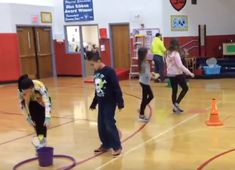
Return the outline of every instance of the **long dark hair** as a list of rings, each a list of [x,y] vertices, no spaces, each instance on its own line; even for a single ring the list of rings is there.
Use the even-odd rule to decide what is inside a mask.
[[[172,38],[169,45],[168,50],[169,52],[178,51],[179,52],[180,51],[180,47],[179,42],[176,38]]]
[[[147,53],[148,53],[148,49],[146,48],[139,48],[138,51],[138,61],[139,73],[143,72],[142,71],[142,67],[141,66],[146,57]]]

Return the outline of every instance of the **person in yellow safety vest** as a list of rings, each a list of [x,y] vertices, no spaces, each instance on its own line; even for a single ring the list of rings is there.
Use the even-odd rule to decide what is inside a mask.
[[[154,71],[157,75],[157,72],[160,76],[159,78],[154,81],[157,82],[163,82],[165,78],[164,77],[164,62],[163,58],[165,54],[166,50],[166,49],[162,40],[162,37],[160,33],[156,33],[155,37],[152,42],[151,47],[151,51],[153,55],[153,59],[155,64],[155,69]]]

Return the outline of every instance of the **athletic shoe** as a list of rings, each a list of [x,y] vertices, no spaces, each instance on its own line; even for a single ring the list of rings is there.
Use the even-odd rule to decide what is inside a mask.
[[[122,148],[118,148],[120,149],[114,150],[113,149],[112,154],[114,157],[120,155],[122,151]]]
[[[41,140],[40,143],[37,147],[37,149],[39,149],[45,147],[47,143],[46,140],[46,138],[43,138],[42,142]]]
[[[150,120],[144,115],[139,115],[139,121],[146,123]]]
[[[178,103],[175,103],[174,105],[180,112],[184,112],[185,111],[181,109]]]
[[[106,152],[110,149],[106,148],[105,148],[101,146],[93,151],[96,153],[99,153]]]

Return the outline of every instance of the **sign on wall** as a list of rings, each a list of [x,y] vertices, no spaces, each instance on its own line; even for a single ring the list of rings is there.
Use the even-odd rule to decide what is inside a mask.
[[[89,21],[94,20],[93,5],[93,4],[92,0],[64,0],[64,16],[65,22],[85,21]]]
[[[170,0],[171,5],[172,5],[175,10],[180,11],[182,9],[183,9],[186,4],[186,0]]]
[[[171,31],[188,31],[188,17],[185,15],[171,15]]]
[[[235,54],[235,43],[231,43],[233,42],[229,43],[223,43],[223,55],[230,55],[234,56]]]
[[[39,22],[39,16],[37,15],[33,15],[32,14],[31,19],[32,24],[38,24]]]

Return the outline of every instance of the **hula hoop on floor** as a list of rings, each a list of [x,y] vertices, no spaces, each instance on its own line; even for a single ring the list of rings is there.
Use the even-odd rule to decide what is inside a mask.
[[[62,168],[58,168],[58,169],[63,170],[69,170],[74,167],[75,167],[76,163],[76,161],[73,157],[66,155],[53,155],[53,158],[58,158],[67,159],[71,161],[73,163],[70,165],[66,166]],[[15,170],[21,166],[27,163],[32,162],[38,159],[38,157],[34,157],[34,158],[27,159],[16,164],[13,168],[13,170]]]

